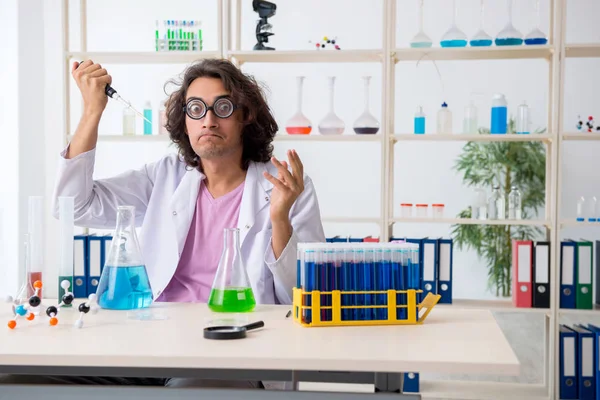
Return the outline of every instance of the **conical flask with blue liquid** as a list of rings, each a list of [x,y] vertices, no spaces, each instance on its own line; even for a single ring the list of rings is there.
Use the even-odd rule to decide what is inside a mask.
[[[101,308],[117,310],[133,310],[150,307],[153,300],[153,295],[137,237],[135,227],[135,206],[119,206],[117,212],[117,224],[97,290],[98,303]]]

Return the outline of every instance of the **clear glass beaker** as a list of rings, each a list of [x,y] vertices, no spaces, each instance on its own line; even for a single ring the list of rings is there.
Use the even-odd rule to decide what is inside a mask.
[[[485,31],[484,26],[484,20],[485,0],[481,0],[480,7],[480,28],[471,39],[469,43],[471,47],[482,47],[491,46],[493,42],[492,37]]]
[[[376,134],[379,130],[379,123],[377,119],[370,113],[369,108],[369,98],[370,76],[363,76],[364,84],[364,111],[360,116],[354,123],[354,130],[356,134]]]
[[[312,125],[310,120],[304,115],[302,111],[303,89],[303,82],[305,78],[304,76],[299,76],[296,78],[297,84],[297,110],[295,114],[287,121],[286,126],[286,132],[289,134],[310,134],[312,130]]]
[[[335,114],[334,107],[334,87],[336,78],[332,76],[333,77],[328,77],[329,83],[329,111],[325,117],[320,121],[319,126],[319,132],[324,135],[333,134],[343,134],[345,127],[344,122]]]
[[[524,41],[526,45],[543,45],[547,44],[547,38],[545,34],[541,31],[540,27],[541,23],[540,10],[540,4],[539,0],[535,0],[536,25],[532,30],[532,31],[527,34]]]
[[[149,307],[153,300],[153,295],[138,241],[135,226],[135,206],[119,206],[117,210],[117,226],[111,243],[109,253],[105,263],[97,290],[98,303],[101,308],[119,310],[134,310]]]
[[[250,284],[248,275],[242,258],[240,246],[239,232],[239,228],[226,228],[224,231],[224,240],[223,249],[208,302],[208,307],[214,312],[237,313],[249,312],[254,310],[256,303],[252,288]]]
[[[499,32],[495,40],[495,44],[498,46],[502,46],[523,45],[523,36],[514,26],[512,20],[512,0],[507,0],[508,22],[506,26]]]
[[[467,44],[467,37],[465,33],[458,28],[457,23],[457,16],[458,12],[457,1],[453,0],[454,13],[453,14],[453,22],[451,27],[444,35],[440,43],[441,47],[465,47]]]
[[[424,17],[423,4],[424,0],[419,0],[419,30],[417,34],[411,39],[410,43],[410,47],[415,48],[427,48],[432,46],[432,41],[430,37],[424,32],[423,23]]]

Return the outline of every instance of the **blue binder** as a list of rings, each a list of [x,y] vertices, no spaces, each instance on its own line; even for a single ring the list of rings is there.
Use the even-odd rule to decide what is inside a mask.
[[[452,280],[453,258],[453,239],[438,239],[438,274],[437,272],[438,279],[438,293],[441,297],[440,298],[439,303],[448,304],[452,304]]]
[[[86,273],[89,267],[87,265],[89,259],[88,252],[88,235],[74,235],[74,252],[73,293],[76,298],[87,298],[87,277]]]
[[[102,272],[108,260],[109,253],[112,240],[113,239],[112,234],[107,234],[103,236],[102,237],[103,241],[102,246],[102,252],[101,265],[100,272],[102,275]]]
[[[577,372],[578,358],[579,353],[578,348],[577,334],[567,326],[560,324],[559,339],[560,340],[559,347],[559,371],[560,399],[578,399],[578,376]]]
[[[571,329],[577,333],[578,357],[578,388],[579,400],[596,400],[596,369],[597,371],[596,360],[597,355],[596,346],[596,334],[590,330],[580,325],[574,325]]]
[[[93,234],[88,236],[88,259],[86,275],[87,279],[87,297],[91,294],[95,294],[99,283],[101,272],[101,267],[103,264],[102,260],[104,257],[102,248],[103,242],[103,237]]]
[[[576,308],[576,271],[577,259],[576,242],[570,242],[562,241],[561,246],[560,258],[561,264],[560,268],[561,274],[560,297],[560,308],[567,309],[572,309]]]
[[[594,359],[595,369],[594,373],[595,377],[596,398],[600,400],[600,327],[594,325],[588,324],[587,329],[594,333]]]
[[[421,289],[423,290],[422,297],[423,299],[428,293],[438,294],[438,289],[437,285],[438,281],[439,257],[438,250],[438,240],[426,238],[422,240],[422,253],[421,258],[422,282]]]
[[[420,389],[419,380],[419,374],[417,373],[404,373],[403,388],[403,392],[406,393],[419,393]]]

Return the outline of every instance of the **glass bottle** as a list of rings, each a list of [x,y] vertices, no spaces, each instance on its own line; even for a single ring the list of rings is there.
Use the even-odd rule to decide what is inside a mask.
[[[518,106],[515,127],[517,134],[530,134],[529,127],[530,117],[529,108],[525,101],[520,105]]]
[[[145,118],[143,122],[143,134],[146,135],[151,135],[152,133],[152,126],[153,122],[152,115],[152,106],[150,101],[146,101],[144,105],[143,112],[143,114]]]
[[[415,112],[414,121],[414,133],[417,134],[425,134],[425,119],[426,117],[423,111],[423,107],[419,106],[416,113]]]
[[[514,220],[518,220],[522,219],[522,197],[520,192],[516,186],[512,186],[508,198],[508,219]]]
[[[493,189],[492,193],[488,201],[488,218],[491,220],[504,220],[506,216],[506,212],[505,201],[504,197],[500,191],[499,186],[495,185]]]
[[[437,134],[447,134],[452,133],[452,114],[448,107],[447,103],[444,101],[441,107],[437,114]]]
[[[576,220],[580,222],[586,221],[585,220],[585,211],[586,213],[585,206],[585,199],[582,195],[578,200],[577,205],[577,215]]]
[[[129,136],[136,135],[136,115],[134,111],[129,107],[125,107],[123,110],[123,117],[122,115],[123,122],[123,135]]]
[[[412,38],[410,43],[410,47],[415,48],[427,48],[432,46],[432,41],[430,37],[424,32],[423,25],[424,16],[423,5],[424,0],[419,0],[419,30],[417,34]]]
[[[329,111],[325,117],[320,121],[319,126],[319,132],[324,135],[333,134],[343,134],[345,127],[344,122],[335,114],[334,109],[334,93],[335,79],[337,79],[333,76],[328,78],[329,82]]]
[[[492,38],[484,29],[484,20],[485,0],[481,0],[480,5],[480,27],[479,29],[472,38],[469,43],[471,47],[480,47],[491,46],[493,42]]]
[[[104,309],[125,310],[135,310],[149,307],[154,299],[146,269],[141,253],[135,228],[135,206],[119,206],[117,210],[117,226],[110,247],[109,253],[103,269],[96,293],[99,306]]]
[[[466,105],[464,112],[463,125],[463,134],[478,134],[478,121],[477,108],[472,100],[467,107]]]
[[[536,25],[532,30],[532,31],[527,34],[524,41],[526,45],[543,45],[547,44],[547,38],[545,34],[541,31],[540,27],[541,23],[540,8],[540,0],[535,0]]]
[[[296,78],[297,86],[297,110],[295,114],[287,121],[286,126],[286,132],[289,134],[310,134],[312,130],[312,126],[310,120],[304,115],[302,111],[303,91],[303,84],[305,77],[303,76],[299,76]]]
[[[467,37],[464,32],[459,29],[456,23],[457,21],[458,8],[457,5],[457,0],[453,0],[453,9],[454,7],[453,16],[453,22],[451,27],[444,35],[440,43],[441,47],[465,47],[467,44]]]
[[[485,191],[482,188],[478,187],[475,191],[471,208],[471,219],[487,220],[487,199]]]
[[[253,292],[241,253],[238,228],[226,228],[224,231],[224,240],[223,249],[209,298],[208,303],[209,308],[215,312],[240,313],[253,311],[256,304],[255,298]]]
[[[514,26],[512,20],[512,0],[507,0],[508,20],[507,24],[498,34],[495,40],[495,45],[499,46],[523,45],[523,37],[521,33]]]
[[[595,196],[593,196],[588,200],[587,205],[588,209],[587,220],[590,222],[595,222],[597,221],[596,217],[597,213],[598,204],[597,200]]]
[[[364,84],[364,98],[365,96],[364,104],[365,108],[363,112],[359,118],[355,121],[354,126],[354,130],[356,134],[376,134],[379,130],[379,123],[377,119],[370,113],[369,108],[369,91],[371,76],[363,76]]]
[[[507,102],[505,96],[502,94],[495,94],[492,100],[491,121],[491,125],[490,134],[507,134]]]

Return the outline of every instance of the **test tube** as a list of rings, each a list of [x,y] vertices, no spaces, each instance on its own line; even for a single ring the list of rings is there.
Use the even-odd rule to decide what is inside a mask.
[[[363,272],[364,286],[364,290],[369,291],[375,291],[374,269],[375,253],[372,248],[365,248],[365,260]],[[375,295],[368,292],[365,296],[365,306],[371,306],[375,305]],[[366,308],[364,316],[365,316],[365,320],[371,320],[375,319],[375,308]]]
[[[325,295],[325,297],[327,306],[330,307],[333,305],[332,296],[333,298],[332,291],[335,290],[336,284],[336,273],[337,275],[335,264],[335,253],[333,249],[327,248],[324,252],[325,280],[325,290],[329,293]],[[332,309],[326,309],[325,316],[325,321],[332,321]]]
[[[353,269],[353,251],[349,248],[345,248],[343,251],[343,258],[341,270],[342,276],[341,285],[340,290],[345,291],[353,291],[354,289],[352,277]],[[354,306],[354,295],[346,294],[341,297],[342,306]],[[345,322],[353,319],[353,309],[343,309],[342,314],[342,318]]]
[[[305,305],[310,307],[312,305],[312,301],[311,297],[312,291],[316,289],[315,282],[315,261],[316,254],[313,249],[306,250],[304,255],[305,259],[305,290],[307,293],[306,298]],[[312,312],[309,308],[304,311],[304,322],[310,324],[312,321]]]
[[[391,254],[389,249],[385,249],[380,246],[375,250],[375,261],[374,265],[375,277],[375,290],[380,291],[384,291],[391,288],[390,283],[391,268],[390,264],[391,260]],[[375,318],[378,320],[386,320],[388,317],[387,309],[383,308],[377,308],[375,314],[376,314]],[[387,303],[387,295],[383,293],[376,295],[376,306],[385,306]]]
[[[65,290],[62,285],[62,281],[69,281],[70,292],[73,290],[74,247],[74,197],[59,197],[59,208],[60,228],[59,232],[60,248],[60,256],[58,276],[58,284],[59,302],[65,293]]]
[[[355,291],[365,291],[365,282],[363,276],[365,256],[364,250],[360,248],[355,248],[353,256],[354,256],[353,263],[353,277],[354,287]],[[364,320],[364,315],[365,313],[363,308],[354,308],[354,320]],[[355,294],[355,306],[361,307],[365,305],[365,300],[364,295],[360,294]]]
[[[404,267],[403,269],[404,253],[400,244],[392,250],[392,288],[395,290],[405,290]],[[396,317],[399,321],[406,318],[406,312],[404,308],[397,308]],[[397,305],[404,305],[406,301],[404,294],[396,294],[396,301]]]
[[[44,240],[43,207],[43,196],[29,196],[29,215],[28,222],[29,244],[29,251],[30,269],[29,276],[28,297],[33,296],[33,285],[37,280],[42,281],[43,259]],[[42,290],[40,288],[39,297],[42,298]]]

